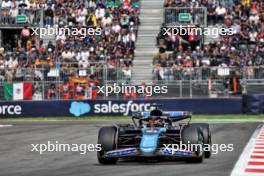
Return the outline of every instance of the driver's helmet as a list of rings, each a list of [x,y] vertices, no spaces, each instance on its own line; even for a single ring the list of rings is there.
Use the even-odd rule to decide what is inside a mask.
[[[155,109],[150,112],[150,116],[162,116],[162,111],[158,109]]]
[[[162,111],[158,109],[155,109],[150,112],[150,116],[148,121],[148,125],[152,127],[160,127],[164,125],[159,117],[163,116],[162,115]]]

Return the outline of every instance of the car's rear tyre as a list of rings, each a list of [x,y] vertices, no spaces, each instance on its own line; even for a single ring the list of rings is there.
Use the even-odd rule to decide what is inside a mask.
[[[117,131],[115,127],[102,127],[99,131],[98,140],[98,144],[101,144],[101,151],[98,151],[97,154],[98,160],[100,164],[116,164],[117,160],[117,158],[105,158],[103,157],[104,153],[111,150],[115,150],[116,148],[116,133]]]
[[[211,133],[209,128],[209,124],[207,123],[196,123],[191,125],[200,127],[201,131],[202,131],[204,140],[204,144],[206,144],[206,151],[204,151],[205,155],[205,158],[210,158],[211,156],[211,147],[212,143],[211,138]]]
[[[203,145],[203,141],[204,141],[202,132],[199,127],[191,125],[189,125],[183,129],[182,136],[182,143],[188,146],[191,146],[191,143],[192,144],[196,144],[192,146],[191,150],[196,153],[196,156],[194,157],[187,157],[185,160],[186,162],[191,163],[202,163],[203,161],[204,156]],[[197,143],[199,145],[196,145]]]

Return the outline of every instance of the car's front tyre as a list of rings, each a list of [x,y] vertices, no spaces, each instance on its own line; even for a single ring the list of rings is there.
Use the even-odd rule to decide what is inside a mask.
[[[192,125],[200,127],[201,130],[203,134],[204,140],[204,144],[207,145],[207,149],[208,150],[204,151],[205,155],[205,158],[210,158],[211,156],[211,144],[212,146],[211,133],[209,128],[209,124],[207,123],[196,123],[192,124]]]
[[[108,151],[117,149],[116,148],[116,135],[117,131],[115,127],[103,127],[99,130],[98,139],[98,144],[102,144],[101,145],[102,150],[97,152],[97,157],[100,164],[108,164],[106,165],[112,164],[116,164],[117,160],[117,158],[106,158],[102,156]]]
[[[203,141],[204,141],[202,132],[200,128],[196,126],[190,125],[189,125],[183,129],[182,136],[182,143],[188,146],[192,146],[190,147],[193,152],[195,152],[196,156],[194,157],[188,157],[186,158],[186,162],[191,163],[202,163],[204,158]]]

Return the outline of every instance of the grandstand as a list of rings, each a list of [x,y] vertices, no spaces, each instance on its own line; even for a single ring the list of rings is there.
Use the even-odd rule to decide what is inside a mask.
[[[264,45],[263,30],[263,1],[181,1],[171,1],[169,0],[164,3],[165,10],[163,27],[172,26],[176,27],[183,26],[190,26],[186,28],[201,28],[202,30],[215,28],[218,29],[233,29],[233,35],[220,35],[216,36],[206,35],[199,35],[191,33],[191,35],[178,35],[174,36],[166,35],[162,35],[162,28],[157,37],[157,43],[160,49],[156,56],[153,58],[154,70],[154,79],[169,82],[177,80],[193,80],[195,84],[202,85],[196,81],[203,80],[210,80],[205,83],[209,91],[213,91],[217,94],[225,91],[231,91],[231,94],[242,93],[258,93],[262,92],[263,76],[263,49]],[[190,19],[185,20],[180,17],[189,13]]]
[[[264,84],[264,3],[260,0],[167,0],[163,1],[155,0],[84,0],[80,1],[68,0],[46,0],[38,1],[34,0],[18,1],[3,0],[1,3],[0,34],[0,100],[12,100],[12,95],[7,96],[10,84],[30,82],[31,86],[30,91],[32,96],[27,99],[64,99],[79,98],[77,89],[82,95],[88,86],[91,93],[89,97],[95,99],[104,98],[104,95],[95,95],[97,85],[110,85],[114,83],[122,83],[136,85],[144,84],[153,85],[168,85],[169,89],[168,97],[206,97],[239,96],[243,93],[256,93],[263,92]],[[203,32],[206,28],[213,29],[230,28],[234,31],[234,35],[219,35],[215,36],[209,35],[164,35],[164,28],[200,28]],[[55,34],[31,35],[36,28],[41,29],[69,29],[68,33],[74,29],[96,31],[84,36],[81,32],[74,36],[60,31]],[[119,98],[123,95],[112,95],[112,98]],[[70,92],[70,96],[65,96],[65,92]]]

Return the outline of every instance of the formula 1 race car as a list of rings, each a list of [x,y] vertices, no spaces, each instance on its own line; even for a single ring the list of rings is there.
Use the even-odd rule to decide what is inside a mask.
[[[160,105],[151,105],[154,107],[151,111],[145,112],[140,112],[133,115],[132,118],[133,124],[119,124],[107,127],[102,127],[99,131],[98,140],[98,144],[101,144],[102,150],[97,153],[99,164],[114,164],[121,158],[132,158],[151,159],[160,157],[165,158],[183,158],[186,162],[199,163],[203,162],[203,158],[210,158],[211,154],[210,145],[211,147],[211,134],[209,128],[209,124],[205,123],[190,123],[192,113],[185,111],[163,111],[160,109]],[[207,150],[205,150],[205,145],[207,146]],[[186,122],[182,123],[185,118]],[[184,147],[178,147],[180,146],[186,146]]]

